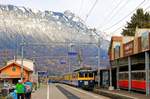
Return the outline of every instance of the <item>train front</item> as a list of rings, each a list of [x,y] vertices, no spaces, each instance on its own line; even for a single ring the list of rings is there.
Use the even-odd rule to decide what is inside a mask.
[[[84,89],[88,89],[92,90],[94,87],[94,72],[91,70],[85,70],[83,71],[79,71],[78,74],[78,87],[80,87]]]

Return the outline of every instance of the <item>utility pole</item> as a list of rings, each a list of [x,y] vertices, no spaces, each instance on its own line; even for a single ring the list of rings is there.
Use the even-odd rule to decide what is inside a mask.
[[[35,65],[35,53],[37,52],[33,51],[33,57],[32,58],[34,66],[33,69],[34,67],[33,71],[34,69],[33,74],[37,73],[36,72]]]
[[[15,55],[16,53],[15,60],[16,61],[18,57],[18,35],[16,35],[16,51]]]
[[[3,58],[4,56],[3,64],[6,65],[8,60],[8,50],[6,48],[3,52]]]
[[[21,48],[21,81],[23,81],[23,76],[24,78],[23,73],[23,68],[24,68],[23,64],[24,52],[24,42],[22,37]]]
[[[97,70],[98,72],[97,71],[98,83],[98,87],[100,87],[100,52],[101,48],[100,50],[101,44],[100,39],[100,35],[94,31],[93,33],[97,36],[98,40],[97,49],[98,47],[98,61]]]
[[[81,50],[80,46],[77,47],[79,47],[78,54],[78,61],[80,68],[84,67],[83,63],[82,54],[82,48]]]
[[[100,36],[98,36],[98,87],[100,87]]]
[[[67,57],[69,70],[69,74],[71,71],[70,62],[69,51],[70,51],[69,48],[69,43],[67,43]]]

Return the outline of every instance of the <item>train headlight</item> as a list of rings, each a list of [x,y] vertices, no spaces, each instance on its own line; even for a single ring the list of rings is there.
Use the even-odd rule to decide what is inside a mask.
[[[88,85],[88,81],[84,81],[84,85]]]

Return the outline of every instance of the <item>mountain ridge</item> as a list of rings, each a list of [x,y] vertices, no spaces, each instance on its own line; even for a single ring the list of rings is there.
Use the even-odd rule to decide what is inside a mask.
[[[0,48],[3,50],[8,49],[12,50],[13,53],[11,59],[16,53],[20,55],[20,43],[22,42],[22,38],[27,44],[29,43],[33,44],[35,43],[39,44],[43,43],[47,43],[51,42],[52,43],[59,42],[64,43],[75,42],[75,46],[76,45],[84,43],[97,43],[98,41],[96,37],[95,36],[94,32],[98,32],[93,29],[88,28],[85,24],[84,21],[73,13],[69,11],[65,11],[64,13],[59,12],[45,11],[41,11],[33,12],[32,9],[24,7],[9,5],[0,5],[0,19],[1,17],[0,24]],[[46,53],[42,55],[45,56],[49,53],[49,50],[53,49],[48,46],[43,46],[46,48],[34,48],[34,46],[30,47],[28,45],[28,49],[26,46],[24,54],[25,53],[25,58],[31,58],[33,55],[33,51],[35,51],[39,54],[36,55],[38,56],[43,54],[40,53]],[[107,52],[109,41],[106,39],[102,37],[104,37],[101,33],[97,33],[100,34],[101,44],[101,55],[102,59],[104,57],[108,59]],[[67,53],[67,48],[64,48],[64,51],[61,52],[60,50],[54,51],[50,53],[62,54]],[[96,48],[97,49],[96,45],[92,45],[93,49],[92,47],[93,55],[97,52]],[[90,53],[90,48],[90,44],[87,49],[83,48],[84,50],[88,50],[84,52]],[[59,46],[56,44],[51,45],[56,47],[54,49],[57,47],[57,48],[62,50],[61,46]],[[85,63],[89,62],[88,61],[87,59],[84,63]],[[44,61],[40,63],[44,64]],[[95,65],[98,62],[94,62]],[[74,49],[78,49],[77,47]],[[15,51],[18,50],[18,52]],[[85,57],[84,54],[83,57]]]

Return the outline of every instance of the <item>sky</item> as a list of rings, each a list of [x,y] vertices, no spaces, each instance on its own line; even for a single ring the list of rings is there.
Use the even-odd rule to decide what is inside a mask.
[[[115,35],[120,35],[124,26],[125,26],[127,21],[130,21],[130,19],[133,13],[130,13],[134,10],[135,10],[138,5],[142,2],[144,2],[139,7],[147,10],[145,11],[150,11],[150,0],[0,0],[0,4],[11,4],[17,6],[22,6],[26,7],[43,11],[46,10],[58,12],[63,12],[67,10],[69,10],[74,13],[85,21],[86,25],[90,27],[91,28],[97,28],[99,31],[104,32],[108,35],[110,36]],[[91,9],[95,2],[96,2],[96,4],[93,8],[93,10],[89,13]],[[88,16],[86,20],[86,18],[87,14]],[[146,9],[147,7],[149,9]],[[124,18],[125,17],[127,18]]]

